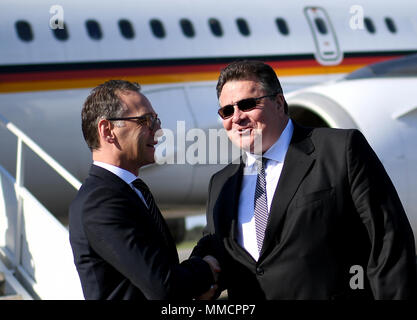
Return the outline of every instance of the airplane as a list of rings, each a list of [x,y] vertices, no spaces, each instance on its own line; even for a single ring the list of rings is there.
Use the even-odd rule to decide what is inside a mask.
[[[18,127],[81,182],[86,177],[92,157],[83,139],[80,126],[80,112],[84,101],[92,88],[108,79],[122,79],[139,82],[160,117],[164,131],[173,133],[175,145],[161,155],[175,163],[161,165],[157,163],[140,169],[140,174],[149,185],[164,215],[169,218],[204,213],[209,177],[231,160],[230,153],[218,161],[210,161],[210,150],[205,153],[206,161],[181,161],[200,136],[186,135],[194,129],[201,129],[206,139],[211,129],[221,130],[215,86],[221,68],[236,59],[253,59],[265,61],[275,69],[282,84],[292,117],[303,124],[309,125],[360,129],[377,152],[397,188],[415,234],[417,235],[417,203],[413,195],[417,185],[416,151],[415,144],[417,136],[416,95],[412,89],[416,87],[415,60],[413,54],[417,53],[417,3],[412,0],[403,0],[382,4],[375,0],[348,0],[341,2],[326,0],[306,0],[282,1],[260,0],[255,2],[232,0],[216,3],[205,0],[155,0],[151,1],[121,0],[117,2],[62,0],[58,6],[54,0],[25,1],[21,0],[3,0],[0,6],[0,115]],[[77,191],[27,149],[25,153],[25,187],[65,225],[69,204]],[[16,138],[0,126],[0,164],[9,172],[16,172]],[[390,70],[396,66],[401,73]]]

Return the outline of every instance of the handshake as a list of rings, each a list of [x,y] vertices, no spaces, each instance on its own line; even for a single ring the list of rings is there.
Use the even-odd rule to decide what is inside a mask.
[[[204,293],[196,298],[196,300],[212,300],[216,293],[218,289],[218,284],[217,284],[219,276],[219,274],[221,270],[219,263],[216,258],[210,255],[207,255],[202,259],[208,263],[211,269],[215,283],[209,288],[209,290]]]

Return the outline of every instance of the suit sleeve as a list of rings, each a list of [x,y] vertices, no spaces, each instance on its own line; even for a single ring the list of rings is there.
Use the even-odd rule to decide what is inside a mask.
[[[91,246],[101,257],[143,292],[146,298],[155,300],[176,299],[174,300],[189,299],[199,295],[206,291],[214,281],[209,265],[201,259],[197,258],[191,259],[182,263],[172,263],[168,253],[155,238],[159,236],[149,232],[149,222],[145,219],[138,219],[137,215],[142,213],[132,209],[132,203],[122,195],[115,195],[113,190],[101,188],[91,193],[85,204],[83,222],[86,235]]]
[[[203,231],[203,237],[199,240],[197,244],[194,248],[190,256],[193,257],[203,257],[207,255],[214,256],[218,261],[220,265],[222,271],[220,272],[217,284],[219,288],[218,289],[214,299],[217,299],[221,293],[227,286],[227,277],[225,277],[226,257],[221,240],[218,235],[215,234],[213,205],[214,207],[213,198],[213,181],[216,175],[213,175],[210,180],[208,191],[207,211],[206,215],[206,219],[207,223]]]
[[[382,164],[362,134],[358,130],[353,130],[348,134],[347,155],[348,172],[353,202],[360,217],[367,230],[371,245],[371,250],[366,271],[370,284],[375,299],[408,299],[417,297],[416,254],[413,233],[396,190]]]

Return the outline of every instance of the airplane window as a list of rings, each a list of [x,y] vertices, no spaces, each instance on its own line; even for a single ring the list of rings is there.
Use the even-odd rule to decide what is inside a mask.
[[[385,21],[386,25],[388,29],[391,33],[396,33],[397,31],[397,29],[394,22],[391,18],[387,17],[386,16]]]
[[[288,26],[286,22],[283,18],[277,18],[276,20],[276,24],[279,31],[282,35],[287,35],[289,34],[289,30]]]
[[[127,39],[133,39],[135,35],[134,32],[131,22],[125,19],[122,19],[118,21],[119,29],[123,37]]]
[[[68,40],[69,37],[67,25],[64,22],[63,27],[63,29],[58,28],[52,29],[53,34],[56,39],[61,41],[65,41]]]
[[[98,22],[94,20],[87,20],[86,22],[86,26],[89,37],[95,40],[100,40],[102,37],[102,33],[101,28]]]
[[[219,37],[223,35],[223,31],[220,23],[219,20],[218,20],[214,18],[210,18],[208,22],[212,33],[216,36]]]
[[[32,29],[30,25],[27,21],[20,20],[15,23],[15,27],[18,37],[23,41],[27,42],[32,41],[34,37],[33,34]]]
[[[193,25],[190,20],[184,18],[180,20],[180,24],[183,34],[188,37],[194,37],[195,35],[195,33]]]
[[[372,21],[369,17],[365,17],[364,20],[365,26],[369,33],[370,33],[374,34],[376,31],[375,27]]]
[[[165,31],[164,27],[161,21],[157,19],[152,19],[150,22],[151,29],[155,37],[160,38],[164,38],[166,34]]]
[[[239,31],[242,35],[247,36],[250,34],[250,30],[246,20],[242,18],[237,18],[236,21]]]
[[[323,19],[321,18],[315,18],[315,23],[318,30],[321,34],[327,34],[328,31],[325,23]]]

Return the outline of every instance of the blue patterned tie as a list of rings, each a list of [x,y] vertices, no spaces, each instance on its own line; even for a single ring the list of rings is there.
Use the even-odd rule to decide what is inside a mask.
[[[268,208],[266,188],[265,169],[265,164],[268,159],[262,157],[262,161],[257,161],[258,168],[257,169],[258,172],[257,177],[255,193],[254,202],[254,212],[256,232],[257,243],[258,247],[258,251],[261,252],[262,247],[264,239],[265,231],[267,225],[268,217]]]

